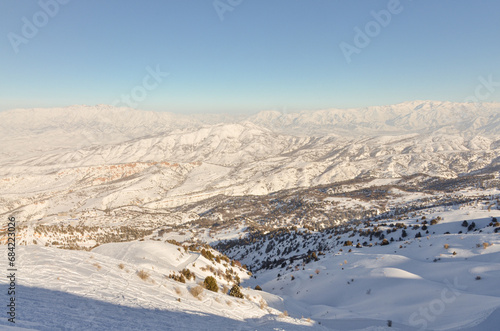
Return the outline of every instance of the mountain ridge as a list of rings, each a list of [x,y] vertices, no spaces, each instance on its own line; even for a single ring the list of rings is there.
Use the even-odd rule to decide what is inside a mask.
[[[82,117],[64,118],[63,114],[73,111],[63,107],[54,114],[44,109],[38,118],[30,111],[12,111],[19,116],[12,119],[0,112],[0,136],[3,142],[0,163],[0,189],[5,193],[0,210],[6,213],[13,205],[26,211],[30,218],[41,216],[47,208],[57,211],[70,203],[72,211],[93,208],[105,209],[109,206],[130,205],[172,207],[222,194],[230,196],[263,195],[282,190],[329,184],[359,178],[395,179],[420,174],[443,178],[453,178],[497,166],[500,160],[500,103],[464,104],[414,101],[393,106],[361,109],[352,114],[345,110],[333,112],[326,111],[286,114],[271,113],[271,117],[282,118],[282,127],[270,120],[260,123],[269,114],[261,113],[259,117],[214,117],[210,119],[185,115],[162,114],[102,106],[98,108],[78,106],[72,108]],[[33,121],[22,120],[28,114]],[[370,118],[378,118],[376,122],[370,122]],[[436,122],[435,127],[425,125]],[[28,133],[38,127],[34,134]]]

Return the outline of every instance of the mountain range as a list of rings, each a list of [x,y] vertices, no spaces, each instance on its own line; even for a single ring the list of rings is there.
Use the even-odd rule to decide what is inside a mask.
[[[185,115],[144,111],[101,105],[46,109],[17,109],[0,113],[0,137],[2,144],[0,167],[0,188],[3,193],[0,208],[2,214],[16,210],[24,213],[27,219],[39,219],[58,212],[80,213],[91,208],[102,209],[127,205],[160,208],[172,207],[222,194],[227,196],[262,195],[286,189],[328,184],[358,178],[400,178],[417,174],[449,178],[495,169],[500,160],[500,103],[461,103],[426,101],[413,101],[395,105],[352,109],[335,109],[289,113],[266,111],[253,115]]]

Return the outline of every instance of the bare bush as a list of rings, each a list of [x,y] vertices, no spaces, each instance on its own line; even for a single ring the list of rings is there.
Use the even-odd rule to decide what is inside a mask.
[[[144,270],[141,270],[137,272],[138,277],[145,281],[148,279],[149,279],[150,275],[149,272],[148,272]]]
[[[200,299],[200,295],[203,293],[204,289],[204,287],[200,285],[196,285],[198,286],[193,287],[189,290],[192,295],[196,298]]]

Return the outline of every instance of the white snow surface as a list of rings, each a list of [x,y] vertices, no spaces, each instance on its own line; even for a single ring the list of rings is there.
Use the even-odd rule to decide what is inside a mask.
[[[260,309],[261,292],[248,289],[241,290],[251,299],[237,299],[224,294],[205,290],[199,299],[192,296],[187,290],[197,285],[193,280],[184,284],[164,277],[168,274],[188,266],[202,281],[208,273],[199,269],[211,262],[195,253],[184,253],[177,251],[178,246],[156,241],[145,241],[103,245],[90,252],[64,250],[33,245],[17,247],[18,275],[16,290],[16,325],[19,329],[50,330],[210,330],[220,329],[251,330],[259,329],[266,330],[307,330],[312,323],[300,318],[280,317],[281,312],[271,308]],[[136,273],[141,270],[147,271],[150,277],[143,281]],[[0,320],[0,329],[14,326],[4,318]],[[7,290],[6,278],[2,277],[0,284],[3,293]],[[246,274],[240,272],[243,280]],[[276,298],[272,294],[267,298]]]
[[[164,277],[168,274],[188,267],[200,280],[211,273],[203,268],[210,265],[220,268],[223,266],[209,261],[195,252],[186,252],[175,245],[160,241],[149,240],[101,245],[89,252],[64,250],[34,245],[17,247],[18,274],[17,295],[17,327],[38,330],[91,330],[95,329],[118,330],[174,330],[178,329],[207,330],[219,329],[236,330],[310,330],[317,329],[342,330],[495,330],[500,320],[500,290],[497,285],[500,274],[500,237],[489,224],[492,217],[500,218],[500,210],[489,211],[470,206],[464,208],[452,208],[426,211],[427,219],[441,217],[440,223],[429,227],[430,234],[417,238],[413,238],[415,232],[409,228],[419,219],[415,218],[403,222],[408,225],[408,239],[402,242],[392,242],[388,245],[358,248],[352,247],[352,253],[346,248],[329,251],[317,261],[289,270],[281,269],[263,270],[250,277],[242,270],[238,271],[242,281],[243,292],[251,299],[238,299],[205,290],[200,301],[187,292],[197,284],[193,280],[183,284]],[[461,225],[463,220],[476,223],[477,230],[458,234],[466,228]],[[136,273],[141,270],[147,271],[150,277],[143,281]],[[6,292],[7,280],[2,277],[0,284],[2,291]],[[0,323],[0,327],[11,326],[4,318]],[[263,298],[268,306],[263,308],[258,304]],[[264,291],[251,290],[256,285],[260,285]],[[280,317],[281,312],[286,310],[290,317]],[[252,259],[251,254],[241,260]],[[348,238],[356,242],[357,236]],[[254,253],[260,258],[264,254]],[[390,319],[392,327],[386,325]]]

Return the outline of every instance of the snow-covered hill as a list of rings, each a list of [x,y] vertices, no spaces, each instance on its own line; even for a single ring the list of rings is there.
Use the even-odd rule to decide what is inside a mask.
[[[325,326],[338,330],[351,330],[376,325],[381,325],[390,320],[395,330],[495,330],[500,320],[500,291],[495,285],[500,274],[500,210],[488,211],[484,206],[458,206],[425,209],[406,218],[346,225],[322,232],[311,232],[306,229],[272,232],[241,245],[233,246],[225,252],[249,265],[266,267],[254,273],[255,277],[247,282],[252,286],[259,285],[264,289],[284,298],[284,303],[278,307],[288,310],[293,315],[308,316]]]
[[[187,251],[169,243],[152,241],[102,245],[91,252],[62,250],[37,246],[18,247],[18,265],[19,275],[16,294],[17,314],[15,326],[32,330],[166,330],[183,329],[202,330],[227,329],[251,330],[255,329],[272,330],[276,328],[291,330],[304,330],[313,323],[304,319],[287,317],[280,311],[268,306],[261,292],[250,289],[241,289],[245,297],[241,299],[227,295],[228,290],[223,290],[223,285],[233,285],[216,274],[224,275],[228,272],[243,279],[250,277],[240,267],[208,260],[196,252]],[[209,275],[215,276],[220,287],[219,293],[202,289],[196,293],[197,284]],[[190,269],[196,277],[184,283],[168,278],[168,274],[177,274],[184,269]],[[7,283],[3,276],[0,286],[6,293]],[[12,324],[1,318],[0,329]],[[279,300],[276,296],[266,293],[264,297]]]

